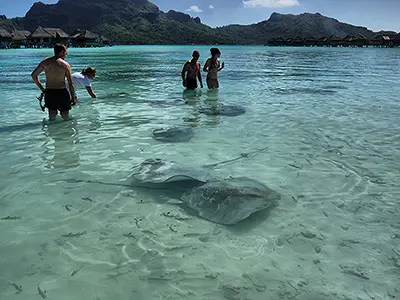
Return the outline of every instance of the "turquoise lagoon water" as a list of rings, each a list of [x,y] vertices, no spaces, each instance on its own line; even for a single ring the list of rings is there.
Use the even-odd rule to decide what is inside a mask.
[[[354,49],[243,47],[220,46],[226,67],[220,74],[220,91],[201,89],[192,93],[183,93],[179,71],[194,49],[199,49],[203,66],[210,47],[119,46],[99,49],[69,49],[67,60],[76,72],[89,65],[99,70],[93,87],[99,98],[92,100],[83,88],[78,91],[79,105],[72,109],[73,121],[48,123],[35,98],[39,93],[29,75],[39,61],[51,54],[51,49],[0,50],[0,227],[0,299],[42,299],[37,286],[50,299],[280,299],[394,299],[400,295],[400,211],[399,207],[400,149],[400,49]],[[246,176],[260,181],[283,195],[279,206],[267,212],[258,213],[241,223],[229,227],[217,225],[192,214],[158,191],[151,192],[117,184],[129,177],[132,167],[147,158],[160,158],[199,166],[237,158],[242,158],[215,168],[224,176]],[[191,126],[195,133],[191,141],[183,143],[165,143],[152,139],[152,130],[171,125]],[[237,117],[211,116],[200,113],[200,108],[214,107],[223,103],[244,106],[246,113]],[[240,154],[258,151],[246,158]]]

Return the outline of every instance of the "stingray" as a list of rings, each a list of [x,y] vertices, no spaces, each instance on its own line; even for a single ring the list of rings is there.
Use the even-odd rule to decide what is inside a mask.
[[[196,167],[187,165],[179,164],[173,161],[167,161],[157,158],[155,159],[147,159],[133,168],[133,172],[131,178],[135,181],[137,181],[143,184],[151,185],[155,185],[173,183],[185,183],[185,188],[188,184],[197,185],[201,185],[213,179],[219,179],[220,177],[214,174],[211,170],[200,167]]]
[[[169,142],[186,142],[190,140],[193,136],[193,132],[192,128],[188,127],[169,127],[171,128],[163,129],[165,128],[155,129],[153,132],[153,138],[160,141]]]
[[[211,181],[200,186],[191,189],[185,192],[181,198],[184,204],[197,212],[199,216],[212,222],[225,225],[233,225],[247,218],[253,213],[276,206],[279,202],[281,198],[280,194],[270,189],[262,183],[247,177],[239,177],[223,180]]]
[[[245,113],[245,109],[243,107],[232,105],[221,105],[218,107],[212,107],[202,108],[198,111],[207,115],[216,115],[233,116],[237,116]]]
[[[255,212],[277,205],[281,197],[280,194],[270,189],[263,184],[253,179],[242,177],[226,179],[206,168],[181,165],[174,162],[157,159],[147,159],[134,168],[133,178],[143,184],[147,184],[151,186],[163,186],[177,192],[181,192],[177,197],[181,200],[183,204],[197,212],[199,216],[210,221],[218,224],[231,225],[235,224],[245,219]]]

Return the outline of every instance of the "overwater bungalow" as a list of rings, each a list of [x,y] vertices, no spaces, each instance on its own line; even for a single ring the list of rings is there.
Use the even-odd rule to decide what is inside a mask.
[[[342,39],[340,43],[341,46],[350,47],[360,47],[367,46],[369,43],[367,39],[361,34],[357,34],[356,36],[350,35],[347,36]]]
[[[76,32],[71,35],[71,38],[70,43],[75,47],[87,47],[98,46],[100,43],[100,37],[97,35],[88,30],[77,30]]]
[[[46,47],[52,47],[56,43],[60,43],[67,44],[69,39],[69,35],[59,28],[44,28],[39,26],[29,35],[27,37],[27,43],[26,43],[28,47],[35,47],[39,48]]]
[[[394,46],[400,46],[400,33],[398,34],[394,37],[393,42]]]
[[[382,46],[386,47],[389,46],[393,46],[393,42],[389,36],[385,35],[379,35],[372,39],[371,44],[375,46]]]
[[[282,37],[278,38],[275,38],[269,39],[266,44],[266,45],[271,46],[283,46],[287,43],[286,42]]]
[[[327,46],[336,47],[340,46],[341,44],[342,38],[338,37],[334,35],[333,35],[329,37],[327,42]]]
[[[317,42],[317,40],[312,36],[310,36],[304,39],[304,45],[307,46],[316,46]]]
[[[294,46],[304,46],[304,42],[303,38],[299,37],[301,36],[297,36],[291,40],[291,45]]]
[[[67,44],[69,40],[69,35],[59,28],[43,28],[45,31],[49,33],[52,37],[52,43],[56,43]]]
[[[12,41],[12,37],[11,33],[6,30],[5,28],[1,27],[0,28],[0,48],[8,48],[10,44]]]
[[[22,46],[28,46],[28,36],[30,36],[31,32],[23,30],[15,30],[11,32],[12,36],[12,42],[10,46],[12,48],[19,48]]]
[[[352,42],[353,42],[353,45],[359,47],[368,46],[369,42],[367,38],[363,35],[359,33],[355,36],[355,37]]]
[[[328,37],[322,37],[317,40],[316,41],[316,45],[319,46],[326,46],[328,43]]]
[[[49,47],[53,44],[52,43],[53,36],[45,30],[40,26],[35,30],[28,36],[29,44],[33,47]]]

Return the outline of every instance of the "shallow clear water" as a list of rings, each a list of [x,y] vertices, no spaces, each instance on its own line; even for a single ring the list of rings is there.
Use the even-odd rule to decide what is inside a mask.
[[[79,105],[72,110],[73,120],[48,124],[35,98],[39,93],[29,75],[40,60],[52,54],[50,49],[0,50],[0,219],[0,299],[39,299],[38,284],[50,299],[372,299],[392,299],[399,295],[400,261],[399,181],[400,175],[400,72],[399,49],[339,49],[317,48],[220,47],[226,68],[220,73],[220,90],[183,93],[180,77],[181,67],[196,47],[180,46],[119,46],[99,49],[69,49],[67,60],[76,72],[89,65],[97,68],[98,74],[93,87],[99,98],[92,100],[83,88],[78,91]],[[248,176],[283,194],[279,206],[267,212],[261,212],[234,226],[227,227],[214,224],[178,206],[161,191],[147,191],[119,184],[130,175],[132,167],[144,159],[156,157],[199,166],[242,157],[215,168],[224,176]],[[193,127],[194,137],[186,143],[165,143],[152,139],[152,130],[169,125],[184,125]],[[237,117],[211,116],[200,113],[200,108],[212,108],[222,103],[244,106],[246,113]],[[209,47],[199,47],[202,65],[208,56]],[[240,154],[256,151],[248,157]],[[7,220],[7,216],[20,218]]]

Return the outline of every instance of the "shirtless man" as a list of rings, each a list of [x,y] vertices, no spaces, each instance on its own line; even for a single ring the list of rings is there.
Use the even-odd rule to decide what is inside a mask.
[[[31,75],[36,84],[44,94],[45,100],[45,107],[47,107],[49,112],[49,120],[55,120],[55,119],[59,110],[62,118],[65,120],[69,120],[69,111],[71,107],[75,105],[77,100],[74,87],[70,65],[64,60],[67,54],[67,46],[60,44],[56,44],[54,47],[54,56],[43,60],[34,70]],[[45,70],[46,82],[46,87],[45,89],[37,76]],[[69,92],[66,87],[66,78],[68,80]]]
[[[220,49],[216,48],[211,48],[210,51],[211,54],[211,58],[207,59],[207,60],[204,66],[203,71],[208,73],[206,79],[207,85],[209,89],[219,88],[218,76],[218,72],[220,72],[224,67],[224,63],[223,61],[221,66],[220,63],[219,58],[221,54]]]
[[[192,60],[187,61],[184,66],[182,72],[182,76],[183,86],[187,88],[185,89],[193,90],[197,88],[197,77],[199,81],[202,89],[203,87],[201,72],[200,73],[201,68],[200,64],[198,61],[200,54],[199,52],[195,50],[192,55]]]

